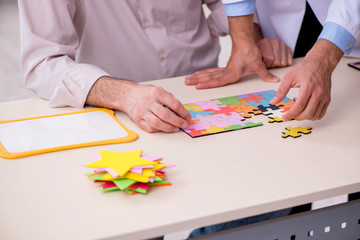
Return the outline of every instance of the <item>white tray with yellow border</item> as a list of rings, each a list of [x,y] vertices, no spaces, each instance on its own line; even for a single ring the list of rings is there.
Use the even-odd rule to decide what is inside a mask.
[[[127,129],[115,116],[112,110],[100,108],[55,115],[5,121],[0,121],[0,157],[11,159],[62,150],[91,146],[128,142],[136,140],[138,136],[135,132]]]

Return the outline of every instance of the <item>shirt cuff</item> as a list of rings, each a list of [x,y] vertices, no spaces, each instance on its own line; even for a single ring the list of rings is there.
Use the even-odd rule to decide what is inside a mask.
[[[319,39],[325,39],[331,42],[337,46],[340,50],[344,52],[344,54],[350,54],[350,53],[356,42],[355,38],[350,32],[340,25],[336,23],[332,22],[326,22],[324,26],[322,31],[319,37]]]
[[[84,107],[87,97],[93,85],[100,77],[105,76],[109,76],[109,74],[97,67],[93,65],[87,64],[77,64],[66,72],[62,80],[58,84],[53,94],[49,100],[49,107],[63,107],[68,106],[81,108]]]
[[[243,1],[231,3],[228,3],[224,4],[225,8],[226,15],[230,17],[239,16],[249,15],[254,13],[255,11],[255,1],[253,0],[247,0]]]

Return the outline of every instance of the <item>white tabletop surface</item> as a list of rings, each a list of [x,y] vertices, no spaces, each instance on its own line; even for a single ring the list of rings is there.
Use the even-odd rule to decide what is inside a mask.
[[[360,72],[347,66],[347,62],[357,60],[343,58],[333,75],[332,101],[323,120],[314,122],[309,121],[281,123],[267,123],[267,116],[256,116],[251,119],[264,122],[264,126],[201,137],[193,139],[183,132],[173,134],[161,133],[146,133],[138,127],[123,113],[117,112],[116,117],[128,128],[138,133],[139,139],[134,142],[61,151],[13,160],[0,159],[0,187],[1,191],[0,204],[0,239],[103,239],[115,237],[119,239],[137,239],[150,237],[258,214],[343,194],[360,191],[360,129],[358,125],[360,117]],[[178,166],[167,171],[167,178],[173,185],[169,187],[152,188],[148,194],[129,195],[124,192],[104,193],[84,175],[90,170],[83,165],[94,161],[93,156],[99,150],[126,151],[140,148],[147,153],[164,157],[164,161]],[[249,93],[278,88],[279,84],[267,83],[253,75],[238,83],[224,87],[206,90],[195,90],[194,87],[185,86],[183,77],[148,82],[162,87],[171,92],[184,103]],[[0,120],[7,120],[70,112],[78,110],[73,108],[49,108],[46,101],[37,98],[0,103]],[[285,126],[310,126],[314,128],[311,134],[296,139],[280,137]],[[282,78],[289,68],[271,70],[275,74]],[[295,97],[298,91],[294,89],[289,93],[289,97]]]

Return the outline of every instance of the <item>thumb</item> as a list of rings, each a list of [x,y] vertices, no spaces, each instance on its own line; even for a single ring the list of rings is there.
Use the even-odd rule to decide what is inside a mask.
[[[256,71],[256,72],[263,80],[267,82],[271,82],[275,83],[280,81],[279,77],[276,76],[270,73],[266,68],[263,62]]]
[[[270,100],[270,104],[277,104],[283,100],[285,98],[291,87],[291,81],[288,80],[290,79],[285,77],[281,84],[280,84],[279,88],[274,97]]]

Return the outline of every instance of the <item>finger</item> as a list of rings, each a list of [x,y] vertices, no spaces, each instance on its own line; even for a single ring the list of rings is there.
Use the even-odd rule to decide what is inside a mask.
[[[288,57],[287,55],[288,66],[294,65],[293,64],[293,56],[290,48],[288,46],[287,48],[287,53]]]
[[[217,78],[212,80],[207,81],[196,85],[196,89],[204,89],[218,87],[234,83],[240,80],[239,76],[238,78],[235,72],[229,72],[224,74],[223,74]]]
[[[215,80],[219,78],[225,74],[227,74],[222,70],[220,71],[215,71],[210,73],[206,73],[200,74],[196,76],[191,77],[196,80],[198,83],[206,82],[210,80]]]
[[[281,58],[280,63],[282,67],[284,67],[288,65],[288,47],[284,44],[286,43],[281,42]]]
[[[272,74],[266,69],[264,64],[262,62],[255,71],[264,81],[269,82],[278,82],[281,80],[278,77]]]
[[[152,114],[151,113],[144,116],[144,119],[149,126],[153,129],[155,129],[155,131],[172,132],[177,132],[179,131],[179,127],[173,125],[162,119],[155,114],[156,113]],[[168,110],[167,110],[167,111],[171,112]]]
[[[321,101],[320,100],[319,105],[316,112],[314,114],[312,119],[310,120],[319,120],[321,119],[320,116],[321,115],[325,105],[327,104],[323,101]]]
[[[321,99],[313,94],[311,94],[309,98],[309,100],[305,107],[303,111],[299,113],[298,114],[295,118],[297,120],[316,120],[315,116],[318,114],[317,112],[322,110],[323,104],[319,99]]]
[[[263,61],[266,67],[267,68],[272,67],[274,59],[274,51],[272,46],[270,43],[269,39],[266,39],[266,38],[262,40],[258,43],[258,46],[260,50],[261,54],[263,57]]]
[[[181,102],[174,97],[174,96],[169,93],[167,93],[167,94],[161,97],[160,100],[161,105],[157,105],[156,108],[157,113],[155,113],[158,117],[167,122],[177,127],[184,128],[188,127],[187,126],[187,122],[191,120],[191,116],[190,114],[185,108]],[[170,109],[168,109],[162,106],[165,106],[169,108]]]
[[[150,133],[158,132],[158,130],[152,127],[143,119],[139,120],[136,123],[139,127],[145,131],[149,132]]]
[[[287,121],[297,117],[306,107],[307,106],[311,95],[310,91],[308,91],[303,88],[301,88],[299,94],[299,95],[295,103],[290,109],[289,111],[284,114],[282,118],[284,120],[282,121]]]
[[[226,81],[214,80],[210,80],[212,81],[203,82],[205,83],[200,83],[196,85],[196,89],[205,89],[218,87],[223,86],[229,84],[230,84],[230,82],[226,83],[224,82]]]
[[[188,110],[186,110],[183,104],[175,98],[173,99],[175,100],[170,100],[170,102],[165,104],[172,110],[171,111],[181,118],[185,120],[187,122],[191,121],[192,118],[191,115]],[[186,125],[185,127],[183,123],[180,127],[184,128],[188,127]]]
[[[185,79],[185,83],[188,85],[197,85],[197,84],[213,80],[215,80],[220,77],[224,74],[222,70],[218,70],[216,71],[210,72],[198,74],[199,75],[194,75],[190,77]]]
[[[291,75],[287,74],[284,78],[280,85],[278,90],[277,91],[275,95],[270,101],[270,103],[274,105],[279,103],[285,98],[291,87],[292,86],[292,82],[294,81]]]
[[[324,116],[330,103],[330,101],[329,101],[325,103],[323,107],[319,116],[318,115],[318,120],[322,119]]]
[[[196,79],[193,79],[193,76],[186,76],[185,79],[185,84],[189,86],[196,85],[197,83]]]
[[[217,68],[212,68],[199,71],[197,71],[193,74],[195,75],[198,75],[199,74],[212,72],[221,70],[224,68],[215,67]]]
[[[282,47],[281,43],[278,39],[274,39],[276,40],[273,40],[273,44],[272,44],[274,51],[273,49],[274,59],[272,67],[277,67],[281,66],[283,57],[282,52]]]

